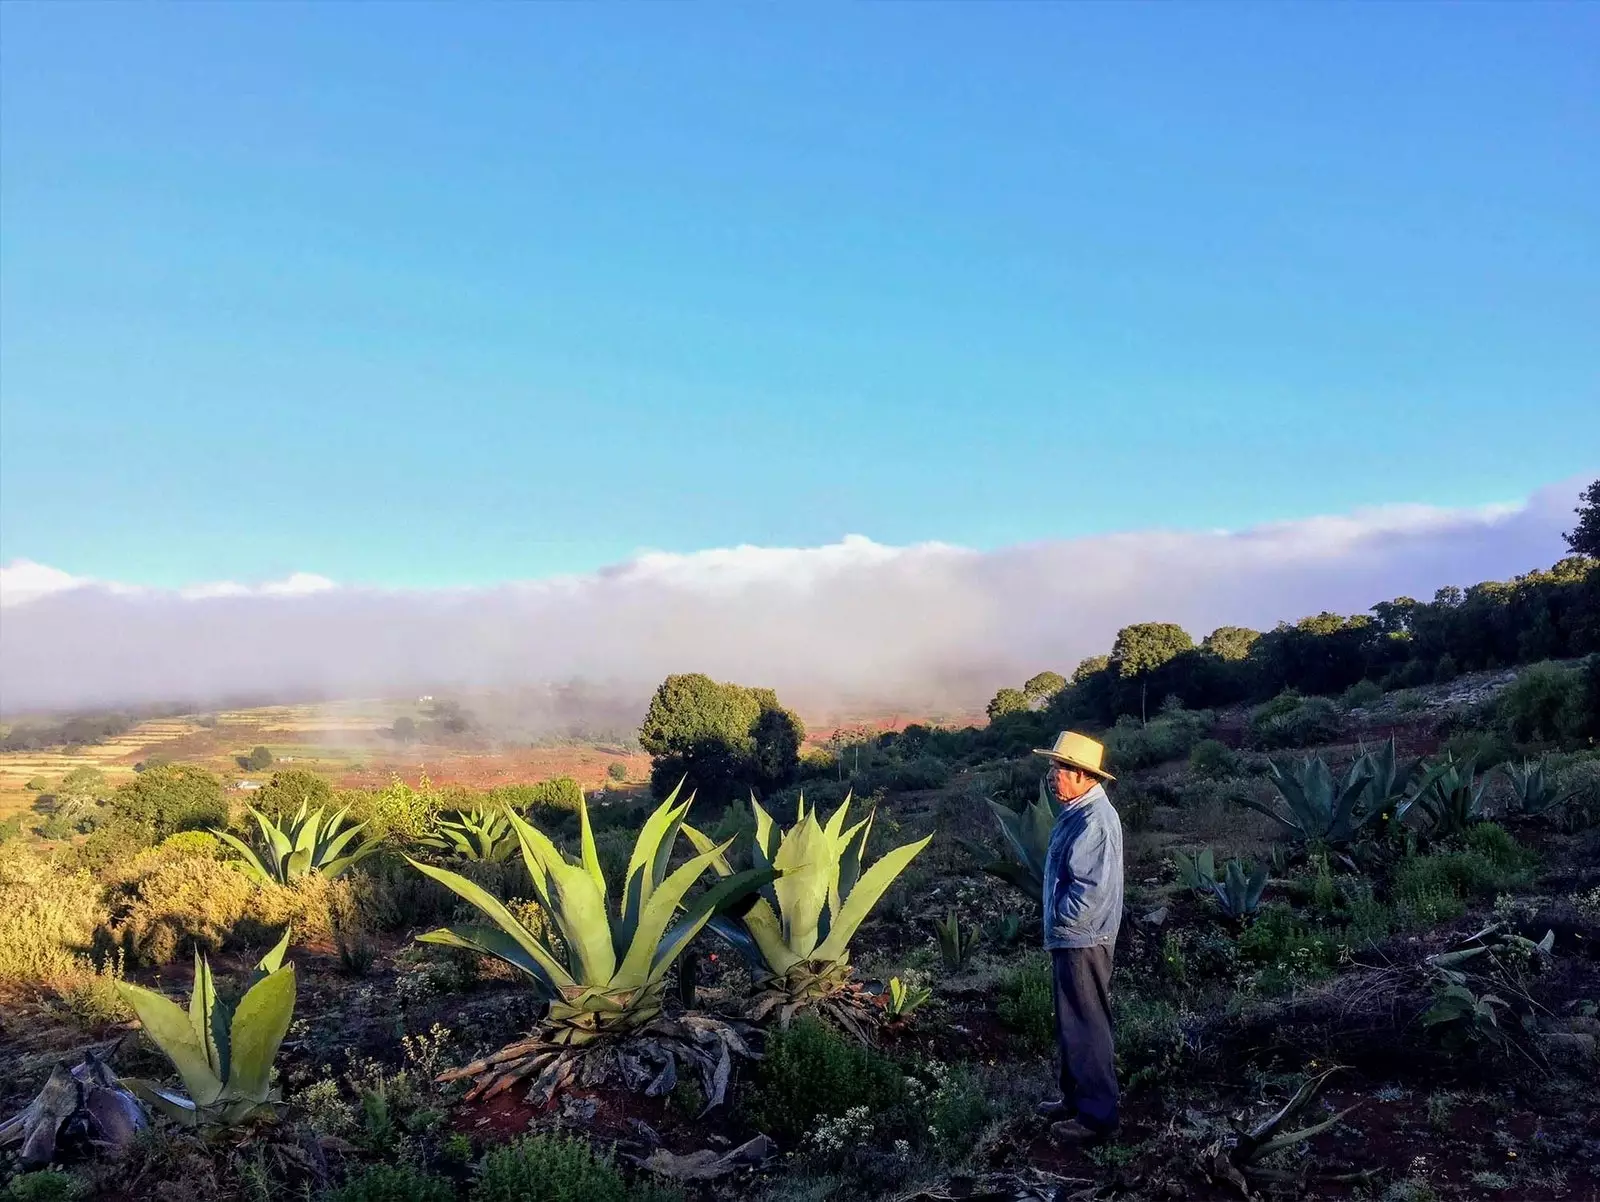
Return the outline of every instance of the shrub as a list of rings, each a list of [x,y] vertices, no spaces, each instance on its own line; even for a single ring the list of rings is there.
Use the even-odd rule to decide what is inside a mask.
[[[327,1202],[454,1202],[455,1190],[447,1179],[428,1173],[404,1163],[372,1165],[353,1175],[339,1188],[325,1192],[321,1197]]]
[[[1343,732],[1343,719],[1337,705],[1329,699],[1321,697],[1303,698],[1289,691],[1253,710],[1248,726],[1247,741],[1251,747],[1266,750],[1276,750],[1307,747],[1332,741]]]
[[[787,1031],[776,1031],[769,1037],[764,1058],[759,1065],[755,1087],[749,1094],[747,1105],[753,1122],[762,1130],[794,1147],[818,1117],[835,1118],[854,1107],[863,1106],[870,1112],[885,1111],[901,1100],[905,1087],[902,1071],[880,1052],[849,1040],[815,1016],[801,1015]]]
[[[1556,777],[1556,789],[1559,794],[1567,797],[1566,812],[1569,817],[1570,829],[1579,829],[1600,819],[1600,759],[1588,759],[1575,762],[1562,769]]]
[[[1242,957],[1267,969],[1260,979],[1268,992],[1274,992],[1277,985],[1318,978],[1325,975],[1338,963],[1342,941],[1325,927],[1302,922],[1290,907],[1282,903],[1273,903],[1261,908],[1255,920],[1240,936],[1239,949]]]
[[[218,858],[222,850],[222,843],[211,832],[196,830],[177,832],[163,840],[158,849],[161,853],[172,856],[189,857]]]
[[[607,766],[607,775],[610,780],[618,782],[622,782],[627,779],[628,771],[627,766],[620,761],[615,761]]]
[[[929,1064],[926,1069],[936,1088],[919,1104],[913,1099],[914,1118],[925,1125],[935,1142],[941,1156],[952,1161],[961,1159],[971,1152],[992,1112],[979,1077],[969,1065]]]
[[[1497,712],[1500,720],[1517,742],[1552,741],[1577,737],[1583,725],[1585,683],[1583,674],[1577,670],[1546,662],[1532,665],[1524,670],[1498,695]]]
[[[86,872],[70,870],[18,843],[0,846],[0,913],[6,917],[0,924],[0,985],[60,987],[80,978],[91,970],[79,952],[89,947],[100,916],[98,886]]]
[[[1124,990],[1113,993],[1112,1002],[1118,1075],[1129,1091],[1146,1084],[1155,1084],[1171,1079],[1184,1063],[1188,1048],[1177,1009],[1169,1003]]]
[[[1104,738],[1111,768],[1121,772],[1127,772],[1187,756],[1211,726],[1213,717],[1209,710],[1164,710],[1142,727],[1136,718],[1123,716]]]
[[[537,783],[498,787],[490,792],[491,800],[507,805],[525,815],[536,809],[555,814],[576,813],[584,797],[581,787],[573,777],[564,776]]]
[[[1392,670],[1383,677],[1380,686],[1384,692],[1400,689],[1413,689],[1432,682],[1435,668],[1426,661],[1419,659],[1413,659]]]
[[[1393,888],[1395,903],[1414,922],[1427,923],[1464,912],[1463,899],[1491,896],[1529,881],[1534,858],[1497,825],[1484,823],[1465,834],[1466,849],[1405,858],[1395,869]]]
[[[560,1135],[541,1133],[490,1149],[479,1166],[470,1192],[471,1202],[627,1202],[628,1192],[622,1176],[609,1160],[596,1155],[584,1140]]]
[[[239,757],[240,766],[249,771],[263,771],[275,761],[271,750],[263,745],[257,745],[248,755]]]
[[[1189,762],[1190,773],[1198,777],[1212,779],[1240,776],[1240,758],[1237,753],[1219,740],[1207,738],[1196,743],[1190,753]]]
[[[49,1169],[17,1175],[9,1182],[4,1197],[15,1202],[72,1202],[85,1197],[89,1194],[88,1184],[71,1174],[60,1170]]]
[[[114,819],[138,829],[149,843],[157,842],[176,832],[228,826],[228,806],[220,780],[197,766],[188,764],[169,764],[149,767],[132,780],[118,787],[111,799],[110,807]]]
[[[1473,760],[1479,769],[1485,771],[1516,758],[1516,749],[1501,732],[1486,730],[1468,730],[1456,733],[1443,743],[1440,749],[1441,755],[1448,754],[1459,760]]]
[[[1385,691],[1377,682],[1364,679],[1353,684],[1341,695],[1340,702],[1345,709],[1369,708],[1381,700]]]
[[[1467,851],[1481,856],[1500,872],[1518,878],[1532,872],[1538,866],[1538,855],[1520,844],[1510,833],[1496,823],[1482,822],[1469,827],[1461,839]]]
[[[1055,1040],[1054,993],[1051,959],[1046,955],[1032,957],[1024,964],[1008,971],[999,984],[997,1014],[1003,1025],[1017,1033],[1025,1044],[1037,1050],[1053,1048]]]
[[[331,812],[340,808],[334,804],[334,791],[330,782],[324,777],[305,769],[291,769],[275,772],[268,783],[254,794],[253,807],[274,820],[294,813],[304,804],[308,810],[326,809]]]

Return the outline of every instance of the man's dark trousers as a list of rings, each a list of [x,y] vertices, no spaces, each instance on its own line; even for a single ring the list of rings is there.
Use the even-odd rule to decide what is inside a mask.
[[[1076,1109],[1076,1117],[1089,1129],[1107,1132],[1118,1125],[1118,1088],[1115,1067],[1109,992],[1114,947],[1109,943],[1093,947],[1052,950],[1057,1042],[1060,1065],[1060,1083],[1069,1118]]]

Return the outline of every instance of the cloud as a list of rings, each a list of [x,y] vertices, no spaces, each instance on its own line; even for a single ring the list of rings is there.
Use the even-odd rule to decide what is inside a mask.
[[[7,711],[229,696],[352,696],[522,686],[577,676],[644,693],[670,671],[704,671],[720,678],[770,685],[808,707],[980,705],[995,687],[1048,667],[1068,671],[1081,657],[1108,649],[1117,627],[1140,620],[1177,620],[1198,636],[1223,623],[1264,627],[1326,609],[1355,613],[1396,595],[1430,597],[1439,586],[1501,578],[1548,565],[1565,553],[1560,535],[1582,483],[1566,482],[1514,504],[1467,509],[1393,506],[1233,531],[1157,530],[1027,544],[984,552],[940,543],[890,547],[857,535],[815,548],[734,547],[683,554],[649,553],[590,574],[470,589],[390,590],[345,586],[306,573],[254,587],[231,582],[168,590],[92,580],[25,560],[0,568],[0,703]]]

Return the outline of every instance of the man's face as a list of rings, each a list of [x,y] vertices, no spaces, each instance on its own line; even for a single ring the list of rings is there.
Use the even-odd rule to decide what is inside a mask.
[[[1089,774],[1056,762],[1047,772],[1047,783],[1056,800],[1063,803],[1075,801],[1093,788],[1097,781]]]

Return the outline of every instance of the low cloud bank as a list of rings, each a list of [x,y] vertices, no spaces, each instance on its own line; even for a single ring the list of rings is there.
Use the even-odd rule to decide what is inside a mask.
[[[1544,488],[1518,504],[1458,510],[1396,506],[1228,532],[1149,531],[1020,545],[986,553],[937,543],[891,548],[856,535],[816,549],[740,547],[683,554],[651,554],[587,575],[469,589],[393,591],[342,585],[308,573],[253,586],[227,582],[168,591],[84,578],[20,559],[0,569],[0,707],[9,712],[186,699],[202,703],[239,695],[308,698],[518,688],[538,681],[585,678],[644,693],[670,672],[703,671],[721,679],[773,686],[799,706],[929,708],[980,705],[996,687],[1048,667],[1067,672],[1082,656],[1106,651],[1118,627],[1142,619],[1178,621],[1198,637],[1223,623],[1264,627],[1319,611],[1358,612],[1394,595],[1428,598],[1440,586],[1509,577],[1556,561],[1582,481]]]

